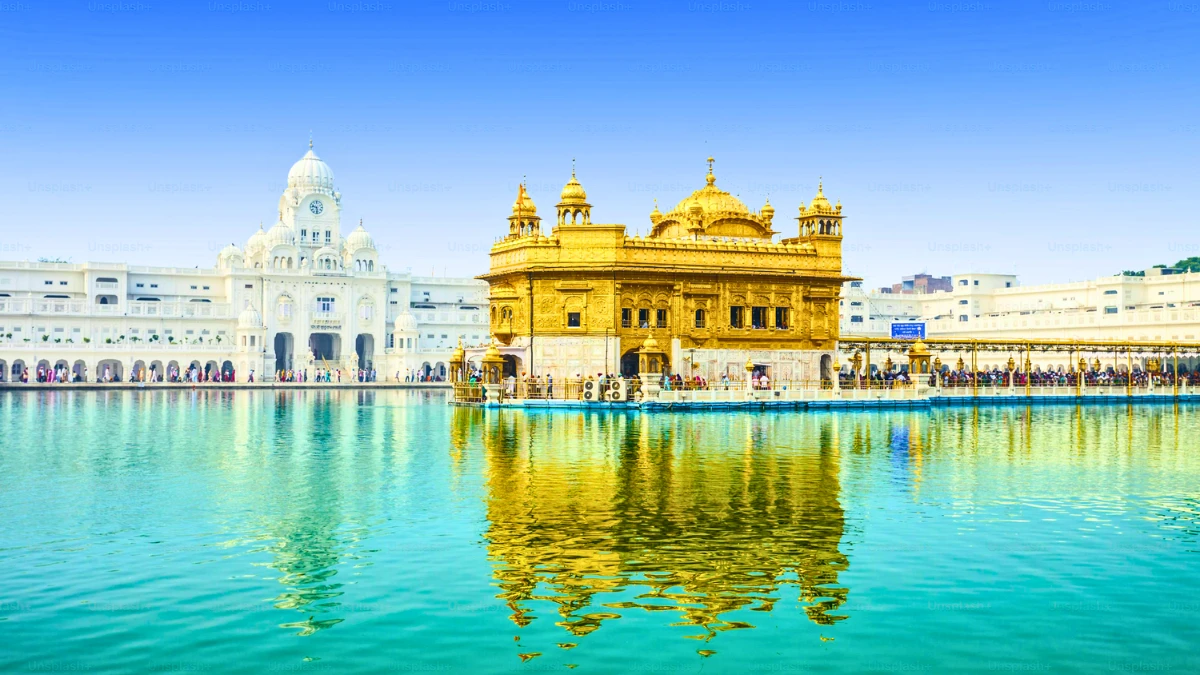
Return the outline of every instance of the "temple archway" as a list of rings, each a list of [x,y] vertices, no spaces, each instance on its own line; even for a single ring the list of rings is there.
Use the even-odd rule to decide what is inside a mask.
[[[289,370],[293,368],[294,352],[294,337],[292,333],[288,332],[281,332],[276,334],[274,341],[274,352],[276,356],[275,371]]]

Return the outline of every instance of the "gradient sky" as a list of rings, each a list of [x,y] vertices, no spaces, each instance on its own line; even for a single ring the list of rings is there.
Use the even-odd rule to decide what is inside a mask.
[[[362,217],[389,268],[468,276],[486,271],[489,244],[506,231],[506,217],[523,175],[543,216],[550,218],[574,156],[597,222],[618,222],[645,233],[655,197],[665,209],[703,185],[706,156],[715,155],[717,183],[757,210],[769,193],[780,232],[794,237],[796,207],[811,200],[821,175],[827,196],[845,206],[845,268],[875,287],[913,273],[1009,272],[1027,284],[1085,279],[1200,254],[1197,193],[1200,2],[640,2],[172,2],[47,2],[0,0],[0,195],[5,202],[0,260],[44,257],[189,267],[213,265],[217,251],[232,240],[242,246],[260,222],[272,223],[288,168],[305,152],[310,130],[343,195],[345,232]]]

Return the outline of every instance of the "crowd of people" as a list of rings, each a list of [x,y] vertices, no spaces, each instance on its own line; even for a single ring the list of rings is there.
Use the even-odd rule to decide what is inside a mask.
[[[428,372],[419,369],[417,370],[409,370],[403,376],[403,381],[407,383],[426,382],[445,382],[445,377],[436,373],[432,370]],[[398,370],[396,374],[396,381],[401,381],[401,374]]]
[[[943,370],[939,384],[943,387],[1008,387],[1011,381],[1013,386],[1057,387],[1075,387],[1080,381],[1080,373],[1053,370],[1025,372],[996,368],[973,373],[969,370]],[[1089,370],[1082,373],[1082,385],[1091,387],[1102,386],[1123,386],[1130,385],[1136,388],[1147,388],[1152,382],[1156,386],[1173,386],[1175,382],[1175,373],[1170,371],[1153,373],[1143,370],[1133,370],[1131,382],[1129,373],[1111,368],[1099,371]],[[885,386],[912,382],[907,372],[875,371],[871,378],[872,386]],[[1179,373],[1179,385],[1200,385],[1200,371],[1189,373]],[[841,373],[841,387],[854,387],[855,379],[853,374]],[[929,384],[936,386],[935,376],[930,374]],[[865,385],[862,377],[857,379],[860,385]]]

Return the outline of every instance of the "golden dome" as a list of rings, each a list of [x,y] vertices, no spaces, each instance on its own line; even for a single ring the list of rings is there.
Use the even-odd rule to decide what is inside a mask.
[[[697,214],[696,207],[702,213],[732,213],[750,216],[750,212],[745,204],[731,194],[715,186],[715,177],[712,171],[713,157],[708,158],[709,170],[706,179],[706,186],[694,192],[675,206],[672,213]]]
[[[659,351],[659,345],[652,334],[648,334],[642,345],[641,350],[645,352],[655,352]]]
[[[833,210],[832,206],[823,194],[823,181],[819,181],[818,192],[807,209],[811,210]]]
[[[517,198],[514,203],[512,208],[513,214],[532,215],[536,215],[536,207],[533,201],[526,191],[524,184],[520,184]]]
[[[770,204],[768,196],[765,204],[762,209],[761,212],[765,217],[769,219],[773,217],[775,211],[774,207]]]
[[[923,355],[929,353],[928,348],[922,340],[918,339],[915,343],[913,343],[908,352],[909,355]]]
[[[495,339],[493,339],[486,350],[483,360],[488,361],[495,361],[502,360],[502,358]]]
[[[566,203],[582,203],[586,202],[587,196],[584,189],[577,179],[573,168],[571,179],[564,187],[561,193],[561,202]]]
[[[658,208],[657,201],[655,198],[654,203],[654,208],[650,215],[650,220],[652,224],[656,224],[662,219],[663,215]]]

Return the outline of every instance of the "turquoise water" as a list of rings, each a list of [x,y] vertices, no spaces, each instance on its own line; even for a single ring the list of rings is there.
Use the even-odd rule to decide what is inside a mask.
[[[1200,408],[1120,406],[956,409],[928,411],[658,414],[515,413],[451,408],[439,394],[398,392],[51,392],[0,392],[0,670],[283,672],[631,672],[993,672],[1200,671],[1200,628]]]

